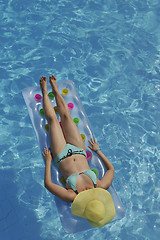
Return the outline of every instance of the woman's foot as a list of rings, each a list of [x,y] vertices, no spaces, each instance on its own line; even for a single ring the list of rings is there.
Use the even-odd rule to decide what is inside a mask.
[[[57,86],[56,77],[53,75],[49,77],[49,81],[51,85],[53,94],[55,94],[58,90]]]
[[[42,94],[47,93],[47,78],[44,76],[42,76],[40,80],[40,85]]]

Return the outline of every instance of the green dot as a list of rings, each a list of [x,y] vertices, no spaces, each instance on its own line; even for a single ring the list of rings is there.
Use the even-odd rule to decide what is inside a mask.
[[[40,109],[40,111],[39,111],[41,115],[42,116],[46,115],[44,113],[44,109],[42,109],[44,108]]]
[[[96,175],[98,178],[98,170],[96,169],[91,169]]]
[[[49,91],[48,96],[51,100],[55,97],[53,93],[51,91],[50,93]]]
[[[56,114],[58,114],[58,110],[56,105],[54,108]]]
[[[48,133],[49,131],[49,125],[47,123],[45,126],[45,129]]]
[[[60,178],[60,182],[63,183],[61,184],[65,186],[66,184],[66,182],[63,176],[61,176]]]
[[[79,118],[74,118],[73,120],[76,125],[78,125],[79,121]]]

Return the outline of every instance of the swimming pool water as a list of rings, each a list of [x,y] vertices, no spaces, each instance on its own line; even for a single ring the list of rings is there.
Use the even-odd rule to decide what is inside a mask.
[[[158,240],[160,235],[160,216],[159,212],[160,200],[160,165],[159,161],[160,155],[160,139],[159,135],[160,105],[159,101],[160,93],[160,19],[159,14],[160,0],[151,0],[141,1],[133,0],[107,0],[79,1],[63,0],[59,1],[43,0],[5,0],[0,0],[0,54],[1,58],[0,65],[1,84],[0,89],[0,124],[1,128],[0,137],[0,239],[32,239],[36,240],[65,239],[104,239],[119,240],[123,239],[130,240]],[[69,235],[63,231],[53,196],[43,188],[44,166],[42,158],[27,110],[21,93],[23,88],[38,85],[40,77],[45,74],[48,78],[51,73],[56,75],[58,81],[69,79],[74,81],[83,105],[100,146],[104,153],[111,161],[115,168],[114,186],[126,210],[126,216],[121,220],[109,224],[102,228]]]

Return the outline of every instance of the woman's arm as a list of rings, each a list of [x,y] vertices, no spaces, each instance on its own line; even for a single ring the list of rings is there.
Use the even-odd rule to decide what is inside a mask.
[[[53,195],[57,196],[64,201],[71,202],[73,201],[76,195],[72,190],[67,190],[64,188],[56,184],[52,183],[51,178],[51,164],[52,158],[50,153],[50,149],[48,152],[47,146],[44,150],[44,154],[42,151],[42,153],[44,157],[46,162],[45,173],[44,180],[44,184],[48,191],[50,191]]]
[[[103,189],[108,189],[112,182],[114,177],[114,168],[110,161],[107,158],[101,151],[99,148],[99,146],[95,139],[93,141],[92,137],[90,142],[90,140],[88,140],[91,145],[91,146],[88,147],[93,151],[96,151],[97,154],[100,158],[104,164],[107,169],[106,173],[105,174],[100,181],[100,187],[105,188]]]
[[[100,181],[102,185],[102,188],[107,189],[109,188],[113,180],[114,176],[114,168],[110,161],[107,158],[99,149],[97,152],[98,157],[99,156],[100,157],[104,164],[107,169],[106,173],[104,175]]]

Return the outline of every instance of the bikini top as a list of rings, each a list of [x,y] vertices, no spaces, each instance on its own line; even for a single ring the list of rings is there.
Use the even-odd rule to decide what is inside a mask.
[[[66,180],[66,182],[73,190],[74,191],[77,193],[78,193],[76,187],[77,179],[80,174],[84,174],[88,176],[92,181],[94,185],[94,187],[96,187],[97,181],[96,174],[91,170],[87,170],[85,171],[77,174],[73,174],[69,176]]]

